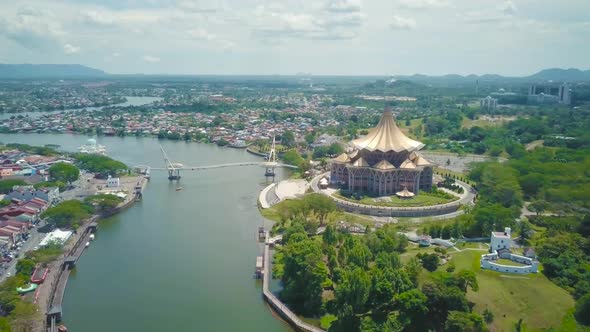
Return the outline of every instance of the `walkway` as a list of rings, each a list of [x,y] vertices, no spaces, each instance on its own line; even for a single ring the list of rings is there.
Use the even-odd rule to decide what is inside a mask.
[[[204,170],[222,168],[230,167],[249,166],[267,166],[269,162],[243,162],[239,163],[231,163],[214,165],[204,166],[187,166],[177,167],[174,169],[181,170]],[[276,163],[273,167],[280,167],[291,168],[295,169],[298,167],[296,166],[286,164]],[[168,170],[168,168],[153,168],[152,166],[151,170]]]
[[[260,192],[259,197],[259,201],[262,208],[262,209],[266,209],[269,208],[280,201],[278,197],[277,197],[275,193],[275,189],[276,183],[272,183],[266,187]]]

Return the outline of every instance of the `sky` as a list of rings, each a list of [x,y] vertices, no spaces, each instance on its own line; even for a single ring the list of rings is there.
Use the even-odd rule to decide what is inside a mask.
[[[405,75],[417,73],[436,75],[449,74],[481,74],[490,73],[511,76],[529,75],[547,67],[590,69],[590,0],[280,0],[0,0],[0,63],[77,63],[104,70],[114,74],[258,74],[263,75],[308,73],[314,75]]]

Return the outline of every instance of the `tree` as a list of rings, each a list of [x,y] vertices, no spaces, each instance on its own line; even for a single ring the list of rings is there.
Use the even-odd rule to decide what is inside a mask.
[[[426,316],[428,312],[427,301],[427,297],[418,289],[413,289],[402,293],[395,297],[397,307],[400,312],[400,317],[403,317],[404,321],[403,322],[405,326],[413,326],[415,330],[420,330],[420,327],[423,327],[423,320]]]
[[[492,311],[487,308],[486,308],[483,313],[483,316],[484,320],[487,324],[491,324],[492,323],[494,319],[494,315],[493,315]]]
[[[308,145],[310,145],[314,143],[315,139],[315,133],[313,132],[308,132],[304,137],[305,140]]]
[[[98,173],[108,175],[115,175],[119,172],[127,170],[127,166],[123,163],[115,160],[109,157],[96,154],[76,154],[75,157],[77,161],[77,166],[81,169],[94,173]]]
[[[575,308],[575,314],[574,314],[577,320],[581,323],[585,325],[590,325],[590,293],[588,293],[580,298],[576,303]]]
[[[435,253],[430,253],[432,254],[426,254],[422,255],[420,259],[421,259],[422,266],[426,269],[431,272],[435,271],[438,267],[440,260],[439,256]]]
[[[5,317],[0,317],[0,332],[11,332],[11,327],[10,327],[8,319]]]
[[[524,219],[518,223],[518,229],[519,237],[521,244],[525,244],[525,242],[529,237],[530,231],[532,230],[532,226],[530,222],[528,220]]]
[[[369,293],[371,288],[371,281],[369,275],[361,268],[355,267],[351,270],[346,270],[344,273],[342,282],[336,287],[336,301],[341,308],[346,305],[350,305],[354,314],[360,313],[364,312],[365,306],[369,297]]]
[[[292,233],[289,237],[284,248],[284,266],[282,280],[284,288],[281,294],[281,298],[294,307],[295,311],[306,314],[315,314],[320,310],[322,303],[322,295],[323,289],[322,285],[328,278],[328,270],[322,259],[323,257],[319,243],[308,238],[306,234],[299,229],[296,233]]]
[[[456,311],[450,311],[445,324],[445,331],[450,332],[486,332],[488,331],[484,323],[482,318],[478,314]]]
[[[27,277],[27,278],[30,277],[34,270],[36,265],[34,261],[30,259],[22,259],[18,260],[16,267],[17,274],[21,274]]]
[[[283,161],[287,164],[297,166],[301,165],[301,163],[306,161],[301,157],[301,155],[295,150],[290,150],[286,152],[285,152],[282,157]]]
[[[327,153],[332,156],[337,155],[344,153],[344,150],[342,146],[338,143],[332,143],[328,148]]]
[[[295,145],[295,136],[293,132],[288,130],[284,132],[281,137],[281,141],[282,145],[284,145],[288,147],[291,147]]]
[[[312,193],[304,196],[303,200],[307,207],[312,210],[317,214],[319,218],[320,224],[324,223],[327,216],[329,214],[337,209],[336,204],[333,199],[325,195],[316,193]]]
[[[7,194],[12,191],[13,187],[16,186],[23,186],[28,184],[25,181],[21,180],[13,179],[10,179],[6,180],[0,180],[0,194]]]
[[[62,202],[56,206],[48,209],[40,217],[47,219],[49,223],[51,223],[59,227],[68,227],[77,228],[83,220],[89,217],[93,211],[92,207],[77,200],[68,200]]]
[[[479,290],[477,279],[475,272],[468,270],[462,270],[458,272],[456,276],[454,276],[457,282],[457,287],[463,291],[465,293],[467,292],[467,288],[470,288],[475,292]]]
[[[68,163],[62,162],[52,165],[49,169],[49,173],[51,177],[54,181],[58,181],[68,183],[70,184],[78,179],[80,175],[79,169],[75,166]]]
[[[546,201],[542,200],[535,200],[528,205],[528,209],[533,212],[535,212],[537,216],[538,216],[544,212],[548,207],[549,204]]]
[[[97,194],[99,195],[94,195],[86,197],[85,200],[86,203],[96,206],[98,211],[103,212],[107,212],[112,210],[116,208],[123,200],[123,199],[115,195],[109,194]]]
[[[17,331],[32,331],[35,323],[41,319],[41,315],[39,309],[37,305],[29,302],[23,301],[18,301],[15,306],[14,310],[10,313],[9,318],[11,322],[11,326]]]

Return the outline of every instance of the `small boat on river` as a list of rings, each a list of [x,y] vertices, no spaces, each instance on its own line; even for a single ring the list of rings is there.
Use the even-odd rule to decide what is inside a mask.
[[[180,191],[184,189],[182,187],[178,187],[177,186],[176,191]]]

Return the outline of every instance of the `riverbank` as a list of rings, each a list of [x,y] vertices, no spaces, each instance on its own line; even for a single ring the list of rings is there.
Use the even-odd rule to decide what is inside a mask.
[[[44,322],[36,327],[34,331],[42,332],[46,331],[51,317],[55,316],[57,321],[62,319],[61,307],[64,295],[71,270],[83,252],[89,239],[90,234],[96,230],[97,223],[100,219],[112,216],[132,206],[136,201],[136,193],[130,194],[118,206],[107,214],[95,215],[85,221],[76,231],[68,242],[64,247],[64,255],[58,259],[48,264],[49,272],[44,282],[39,289],[36,297],[40,312],[44,313]],[[143,194],[148,182],[147,177],[141,177],[137,187],[137,192]]]

